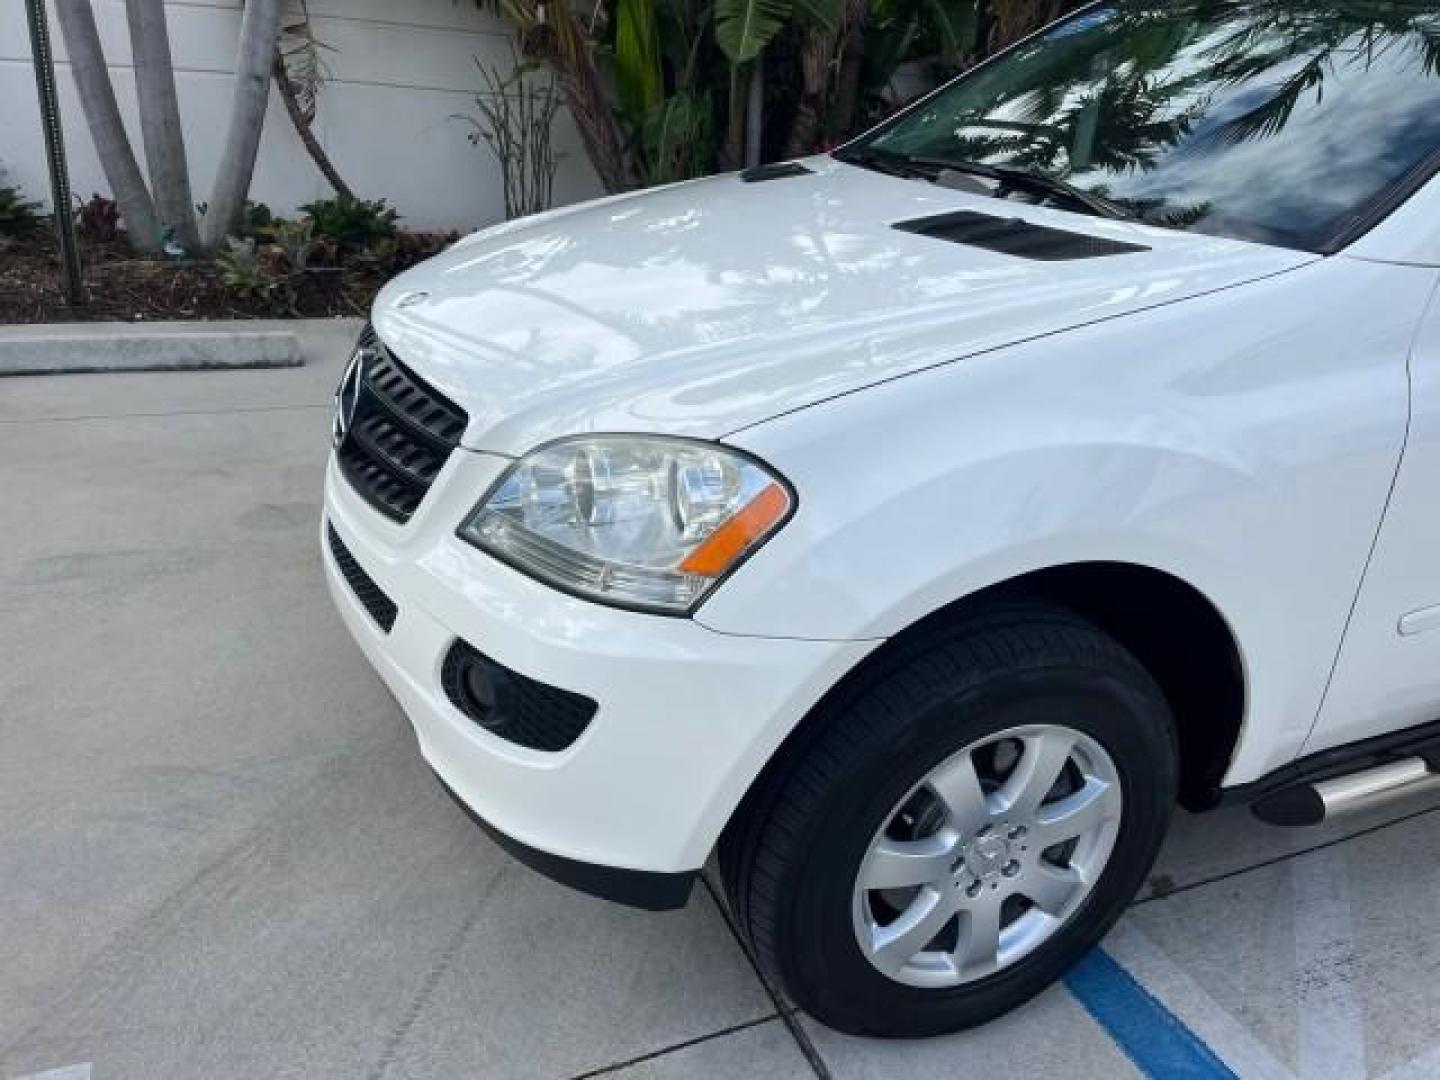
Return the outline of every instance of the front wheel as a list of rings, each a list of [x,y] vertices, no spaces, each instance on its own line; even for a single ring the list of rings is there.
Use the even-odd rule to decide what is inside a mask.
[[[988,614],[917,637],[880,663],[831,715],[819,718],[814,740],[773,776],[725,838],[722,859],[729,899],[762,964],[804,1009],[839,1031],[872,1035],[934,1035],[981,1023],[1027,1000],[1062,974],[1108,931],[1143,882],[1163,838],[1177,787],[1177,750],[1167,702],[1148,674],[1122,647],[1091,625],[1060,610],[1029,606]]]

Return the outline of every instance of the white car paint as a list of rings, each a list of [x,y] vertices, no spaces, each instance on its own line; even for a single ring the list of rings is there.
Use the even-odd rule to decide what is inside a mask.
[[[1312,751],[1435,720],[1440,668],[1440,590],[1434,559],[1440,548],[1440,517],[1435,500],[1440,488],[1440,304],[1432,301],[1409,354],[1411,408],[1406,449],[1366,578],[1348,627],[1341,654],[1313,737],[1305,749]]]
[[[331,468],[326,513],[365,569],[402,604],[393,634],[375,632],[327,557],[334,594],[352,630],[413,718],[427,759],[495,827],[546,851],[613,866],[670,871],[698,868],[751,779],[821,695],[880,642],[941,607],[1027,571],[1085,561],[1127,562],[1166,571],[1212,601],[1235,635],[1245,671],[1246,718],[1226,783],[1247,783],[1304,753],[1435,717],[1440,697],[1440,632],[1399,635],[1400,619],[1440,602],[1429,560],[1440,524],[1433,498],[1440,456],[1440,311],[1425,315],[1440,276],[1440,182],[1429,185],[1349,251],[1326,257],[1009,204],[816,158],[811,175],[750,186],[731,175],[595,203],[479,234],[394,282],[376,302],[375,328],[398,356],[470,412],[462,443],[407,526],[383,520]],[[455,537],[456,527],[510,460],[555,437],[591,431],[668,433],[725,440],[760,457],[794,484],[800,506],[790,522],[686,620],[616,610],[566,596],[494,561]],[[594,695],[602,712],[579,742],[557,755],[523,751],[470,724],[438,691],[439,659],[457,634],[529,676]],[[951,209],[973,209],[1141,243],[1150,251],[1065,263],[1034,263],[894,230],[891,223]]]
[[[711,437],[868,385],[1022,340],[1176,301],[1303,266],[1319,257],[1305,253],[1124,223],[1080,219],[1086,232],[1144,244],[1152,250],[1112,258],[1052,263],[1022,260],[898,231],[891,223],[962,209],[996,213],[995,200],[925,184],[905,183],[825,157],[806,160],[816,174],[796,181],[747,184],[726,175],[578,208],[458,246],[388,285],[375,304],[375,328],[392,348],[471,415],[467,447],[517,456],[550,439],[587,431],[645,431]],[[1004,214],[1074,229],[1074,214],[1002,203]],[[426,299],[401,308],[394,301],[419,291]]]
[[[1033,570],[1083,561],[1125,562],[1163,570],[1193,585],[1221,611],[1236,638],[1247,673],[1246,730],[1231,767],[1230,783],[1249,781],[1295,757],[1311,730],[1404,443],[1407,411],[1406,354],[1436,276],[1429,270],[1332,258],[1262,282],[988,354],[761,424],[730,439],[778,466],[803,494],[800,513],[696,617],[716,630],[806,637],[891,635],[951,601]]]
[[[680,871],[700,867],[734,804],[793,722],[876,645],[872,642],[802,642],[717,634],[694,622],[617,610],[567,596],[503,565],[455,537],[455,525],[509,462],[495,455],[458,452],[438,479],[422,510],[402,529],[403,539],[375,527],[379,516],[332,467],[326,482],[326,515],[356,559],[389,595],[401,601],[400,615],[390,634],[380,633],[326,553],[329,589],[348,627],[408,714],[425,758],[442,779],[484,819],[521,843],[579,861],[633,869]],[[456,635],[481,647],[493,659],[533,678],[594,697],[605,709],[575,744],[559,754],[533,751],[491,734],[460,713],[439,689],[442,658]]]

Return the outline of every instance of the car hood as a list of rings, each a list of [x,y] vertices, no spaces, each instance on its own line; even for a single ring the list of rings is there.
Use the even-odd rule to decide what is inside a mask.
[[[809,172],[754,183],[731,174],[593,202],[481,231],[393,281],[376,300],[375,327],[396,355],[467,410],[471,420],[462,442],[474,449],[517,455],[558,436],[594,431],[640,431],[718,438],[785,412],[913,372],[1013,343],[1256,280],[1316,259],[1304,253],[1071,214],[887,176],[822,157],[805,160]],[[1042,261],[894,228],[894,224],[960,211],[994,215],[1141,246],[1121,254]]]

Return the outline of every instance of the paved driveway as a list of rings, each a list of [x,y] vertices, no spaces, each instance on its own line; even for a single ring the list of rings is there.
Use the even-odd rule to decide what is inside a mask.
[[[1273,830],[1238,812],[1179,822],[1148,893],[1105,947],[1130,990],[1078,982],[979,1032],[916,1044],[845,1039],[779,1007],[742,952],[707,887],[681,913],[635,913],[552,886],[493,847],[436,788],[396,707],[346,636],[325,595],[315,537],[330,391],[355,326],[335,324],[307,331],[310,365],[289,371],[0,379],[0,1076],[117,1077],[696,1077],[1123,1076],[1165,1072],[1166,1033],[1175,1027],[1201,1047],[1198,1076],[1440,1076],[1440,801],[1406,805],[1321,830]]]

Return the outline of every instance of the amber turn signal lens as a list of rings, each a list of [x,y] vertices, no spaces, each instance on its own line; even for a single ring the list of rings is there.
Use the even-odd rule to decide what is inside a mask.
[[[717,577],[723,574],[749,549],[783,521],[790,508],[790,496],[779,484],[771,483],[718,528],[683,561],[680,571],[710,577]]]

